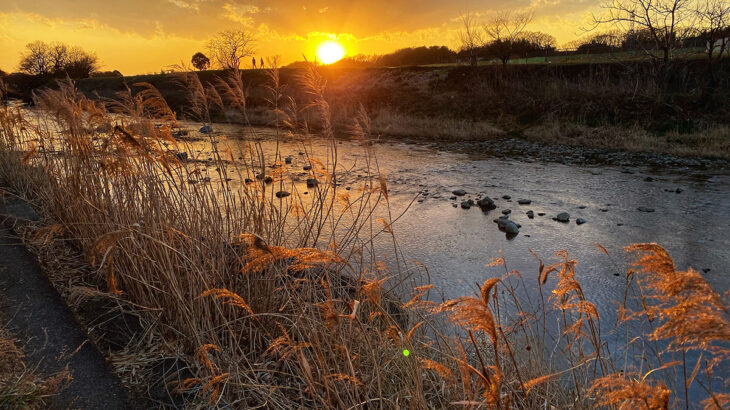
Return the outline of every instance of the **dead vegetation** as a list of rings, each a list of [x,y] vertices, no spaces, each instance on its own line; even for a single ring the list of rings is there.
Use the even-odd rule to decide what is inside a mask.
[[[313,66],[297,79],[308,103],[301,105],[287,93],[275,68],[269,71],[268,101],[280,138],[299,138],[317,186],[306,199],[291,178],[278,151],[269,159],[255,142],[245,146],[250,155],[237,162],[222,144],[214,152],[212,178],[205,180],[196,164],[182,162],[174,154],[183,148],[173,136],[177,120],[153,86],[141,85],[138,93],[127,91],[107,105],[82,97],[71,83],[38,94],[36,114],[5,106],[0,112],[0,182],[38,203],[48,223],[26,236],[40,248],[61,242],[76,249],[90,267],[77,282],[72,269],[65,269],[66,296],[72,305],[95,299],[115,303],[139,319],[124,343],[110,353],[117,371],[138,388],[163,380],[188,407],[350,408],[534,408],[539,407],[580,408],[598,405],[656,408],[678,407],[700,397],[707,408],[723,408],[728,401],[726,380],[717,379],[727,361],[730,323],[726,302],[694,270],[678,271],[665,251],[652,243],[628,248],[639,255],[637,267],[625,274],[626,299],[618,302],[620,313],[617,324],[602,323],[599,310],[584,294],[577,276],[577,262],[561,251],[551,265],[536,257],[537,275],[519,274],[502,257],[489,264],[490,274],[475,296],[440,302],[431,285],[410,286],[414,268],[396,256],[394,266],[375,257],[373,238],[379,235],[393,236],[393,255],[399,255],[392,224],[395,217],[374,220],[375,208],[389,209],[387,177],[380,174],[368,143],[362,145],[371,173],[359,190],[337,190],[340,169],[325,82]],[[191,114],[206,123],[212,106],[226,106],[246,118],[247,96],[240,71],[233,71],[228,78],[208,85],[187,77]],[[373,134],[373,124],[363,110],[351,117],[350,135],[366,143]],[[313,158],[307,142],[319,137],[331,142],[325,157]],[[541,300],[524,300],[519,288],[538,287]],[[228,182],[232,173],[255,182],[238,188]],[[178,364],[172,375],[157,370],[170,360]],[[319,120],[313,128],[306,118]],[[284,189],[292,195],[277,196]]]
[[[686,133],[680,133],[676,131],[670,131],[663,134],[652,133],[638,126],[630,127],[613,126],[608,124],[594,127],[573,123],[552,121],[527,128],[523,133],[527,140],[545,143],[555,143],[573,146],[618,150],[633,152],[657,152],[682,157],[698,156],[706,158],[717,158],[726,159],[730,158],[730,127],[723,125],[714,126],[699,130]]]
[[[16,337],[6,326],[6,318],[0,316],[0,367],[0,409],[40,409],[45,407],[48,397],[63,390],[70,380],[71,376],[68,371],[63,371],[50,377],[43,379],[36,374],[36,369],[27,363],[26,356],[20,348],[20,344]]]

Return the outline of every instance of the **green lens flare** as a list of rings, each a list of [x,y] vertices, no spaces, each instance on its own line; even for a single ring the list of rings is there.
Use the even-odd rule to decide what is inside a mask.
[[[404,349],[403,351],[403,355],[406,357],[408,357],[410,355],[410,351],[408,349]]]

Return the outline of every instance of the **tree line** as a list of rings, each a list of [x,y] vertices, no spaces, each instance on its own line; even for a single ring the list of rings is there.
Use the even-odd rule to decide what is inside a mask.
[[[21,72],[34,76],[59,78],[68,77],[76,79],[79,78],[86,78],[99,68],[99,60],[95,53],[86,51],[78,47],[70,46],[60,42],[46,43],[42,41],[36,41],[26,45],[25,50],[21,55],[19,66]]]

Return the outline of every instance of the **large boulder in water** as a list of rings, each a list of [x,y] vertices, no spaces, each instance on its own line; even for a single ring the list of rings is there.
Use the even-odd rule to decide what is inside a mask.
[[[556,218],[555,219],[560,222],[565,223],[569,222],[570,218],[570,216],[567,212],[563,212],[559,214],[558,214]]]
[[[462,189],[459,189],[452,191],[452,194],[458,196],[464,196],[468,193],[464,190]]]

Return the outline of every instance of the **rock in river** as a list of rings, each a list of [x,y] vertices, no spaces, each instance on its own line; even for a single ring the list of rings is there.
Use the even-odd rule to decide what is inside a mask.
[[[498,228],[502,231],[506,232],[508,234],[515,234],[519,233],[519,225],[514,222],[510,220],[505,215],[494,220],[498,224]]]
[[[527,215],[529,219],[533,219],[534,217],[534,212],[531,210],[530,210],[526,212],[526,216]]]
[[[293,159],[291,156],[289,156],[285,158],[285,164],[291,164]]]
[[[586,221],[586,220],[582,218],[578,218],[576,219],[576,223],[577,225],[581,225],[587,222]]]
[[[519,229],[516,223],[512,222],[514,221],[506,220],[503,225],[504,229],[505,232],[509,234],[515,234],[519,233]]]
[[[565,223],[569,222],[570,218],[570,216],[567,212],[563,212],[559,214],[558,214],[556,218],[557,221]]]
[[[317,186],[318,184],[318,183],[317,179],[313,178],[308,178],[306,181],[307,187],[309,188],[313,188]]]
[[[655,212],[655,209],[653,208],[647,207],[641,206],[643,207],[638,207],[637,210],[641,212],[650,213]]]
[[[204,125],[204,126],[200,128],[199,132],[203,134],[207,134],[212,132],[212,127],[209,125]]]
[[[275,194],[277,198],[284,198],[290,196],[290,193],[286,191],[280,191]]]
[[[452,191],[452,194],[458,196],[464,196],[468,193],[464,190],[462,189],[459,189]]]
[[[496,209],[496,206],[491,198],[485,196],[485,197],[477,201],[477,205],[484,211],[488,211],[491,210]]]
[[[461,208],[466,209],[470,209],[474,204],[473,200],[466,200],[461,202]]]
[[[518,199],[518,204],[521,205],[527,205],[531,204],[531,200],[527,199],[520,199],[519,201]]]
[[[502,214],[507,215],[508,215],[512,212],[511,211],[510,209],[504,209],[503,211],[502,209]]]

